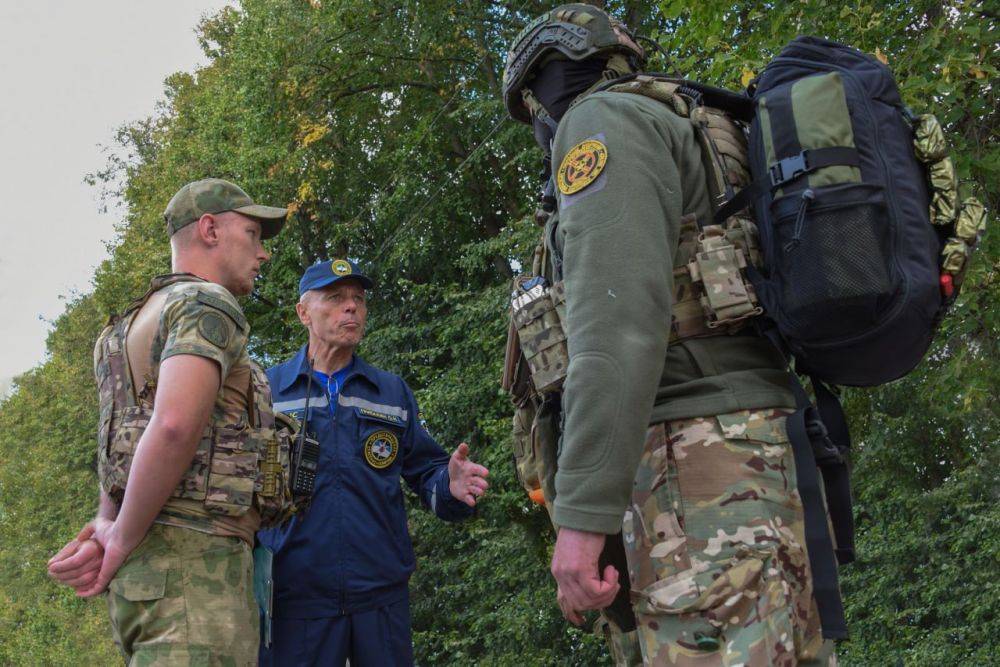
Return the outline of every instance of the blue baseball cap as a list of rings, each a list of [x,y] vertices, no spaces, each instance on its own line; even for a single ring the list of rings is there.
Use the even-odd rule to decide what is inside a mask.
[[[358,280],[366,290],[373,287],[373,281],[361,272],[358,266],[355,262],[345,259],[334,259],[317,263],[311,266],[304,272],[299,285],[299,296],[309,290],[319,289],[343,279],[350,278]]]

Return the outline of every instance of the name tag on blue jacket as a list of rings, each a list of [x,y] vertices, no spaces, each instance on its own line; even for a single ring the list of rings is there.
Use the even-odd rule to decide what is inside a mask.
[[[364,407],[355,407],[355,413],[360,418],[376,421],[395,426],[404,426],[405,422],[400,416]]]

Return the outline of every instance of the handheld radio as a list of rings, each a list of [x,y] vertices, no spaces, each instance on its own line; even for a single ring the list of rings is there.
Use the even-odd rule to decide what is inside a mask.
[[[291,468],[291,491],[294,496],[311,496],[314,490],[320,452],[320,446],[317,440],[306,435],[309,415],[309,404],[313,374],[311,360],[309,360],[310,371],[307,383],[306,399],[304,408],[303,417],[295,447],[292,455]]]

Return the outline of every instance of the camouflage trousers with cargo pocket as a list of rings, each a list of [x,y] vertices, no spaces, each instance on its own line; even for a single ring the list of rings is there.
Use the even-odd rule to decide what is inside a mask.
[[[797,488],[793,454],[784,428],[790,409],[746,410],[723,415],[666,422],[649,427],[630,506],[623,517],[623,532],[642,662],[647,665],[738,666],[836,665],[833,643],[822,639],[805,545],[803,511]]]
[[[115,642],[129,667],[152,665],[256,665],[258,651],[259,618],[252,587],[252,555],[250,546],[239,538],[214,535],[183,528],[154,524],[144,539],[128,558],[109,585],[108,604]]]

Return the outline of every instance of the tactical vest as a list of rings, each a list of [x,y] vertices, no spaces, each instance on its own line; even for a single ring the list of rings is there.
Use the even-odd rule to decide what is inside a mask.
[[[250,361],[251,376],[247,396],[248,413],[236,423],[215,411],[202,434],[193,459],[170,498],[202,501],[207,512],[232,517],[242,516],[253,506],[259,511],[263,528],[278,525],[294,513],[295,507],[289,485],[291,441],[295,424],[284,423],[277,428],[267,378],[261,367]],[[126,338],[134,317],[154,293],[176,283],[202,280],[189,274],[157,277],[145,295],[130,304],[121,315],[113,316],[98,338],[95,350],[95,373],[99,389],[100,417],[98,436],[98,476],[102,488],[120,507],[136,447],[152,416],[156,377],[151,379],[150,391],[136,392],[126,351]]]
[[[746,274],[747,266],[760,262],[756,226],[748,216],[733,215],[720,224],[697,220],[692,214],[681,218],[679,249],[673,260],[674,293],[670,339],[671,343],[686,339],[735,333],[744,327],[750,319],[763,313],[751,283]],[[700,93],[685,82],[656,75],[640,74],[621,82],[612,81],[595,90],[636,94],[652,98],[664,104],[674,113],[690,120],[699,141],[713,207],[717,209],[750,182],[745,125],[725,112],[702,103]],[[536,261],[532,273],[517,277],[512,295],[512,330],[530,373],[532,391],[541,394],[560,391],[569,361],[563,328],[565,296],[560,276],[544,277]],[[543,239],[535,258],[556,250]],[[511,355],[516,347],[508,343],[508,362],[513,372]]]
[[[514,461],[518,476],[532,501],[551,509],[561,416],[560,393],[569,363],[565,326],[565,295],[550,220],[557,212],[539,211],[534,218],[547,227],[534,253],[531,269],[515,279],[511,299],[511,315],[502,385],[515,403],[513,429]],[[737,214],[716,225],[689,214],[682,217],[678,250],[672,259],[674,287],[670,343],[695,338],[734,334],[763,312],[745,270],[760,259],[756,225],[750,218]],[[577,99],[574,105],[592,92],[600,91],[639,94],[662,102],[671,112],[690,120],[698,139],[714,212],[751,182],[745,122],[706,103],[701,91],[688,82],[659,75],[639,74],[600,84]]]

